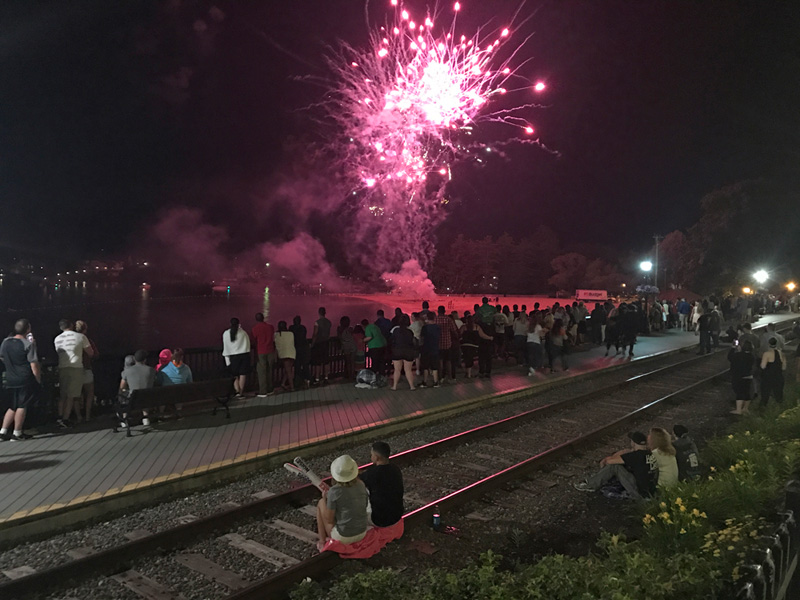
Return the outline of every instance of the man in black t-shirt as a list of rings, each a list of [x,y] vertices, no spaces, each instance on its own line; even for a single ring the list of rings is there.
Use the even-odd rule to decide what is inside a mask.
[[[372,523],[378,527],[388,527],[395,524],[402,518],[404,510],[403,501],[404,488],[402,475],[400,470],[396,465],[389,463],[390,447],[384,442],[375,442],[371,448],[371,459],[373,463],[361,476],[370,494],[370,502],[372,509]]]
[[[631,450],[622,450],[599,461],[602,468],[594,475],[579,483],[573,485],[579,491],[593,492],[616,479],[624,488],[629,496],[636,499],[649,496],[655,492],[658,474],[658,466],[655,458],[647,447],[647,436],[639,431],[629,433],[631,444]]]
[[[4,340],[0,345],[0,357],[6,372],[6,390],[8,397],[9,407],[4,416],[0,430],[0,441],[22,441],[33,437],[22,432],[27,410],[33,401],[40,386],[41,372],[35,342],[32,337],[30,324],[27,319],[19,319],[14,325],[14,335]]]

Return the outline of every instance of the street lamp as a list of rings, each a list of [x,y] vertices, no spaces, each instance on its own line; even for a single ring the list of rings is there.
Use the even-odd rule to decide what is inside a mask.
[[[763,269],[756,271],[753,276],[756,282],[763,285],[769,277],[768,273]]]
[[[743,287],[742,291],[743,291],[744,294],[751,294],[752,291],[751,288],[747,287]]]
[[[642,261],[640,264],[640,268],[642,271],[649,272],[651,271],[653,267],[653,263],[650,261]]]
[[[788,282],[790,283],[786,284],[786,287],[791,293],[792,291],[793,293],[797,286],[796,285],[794,282]]]

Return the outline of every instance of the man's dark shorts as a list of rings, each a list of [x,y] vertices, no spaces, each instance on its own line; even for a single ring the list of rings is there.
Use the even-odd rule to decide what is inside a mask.
[[[38,390],[38,385],[28,385],[24,387],[12,388],[6,388],[7,401],[8,401],[10,410],[25,409],[30,408],[36,397]]]
[[[425,370],[439,370],[439,353],[429,353],[423,352],[420,357],[420,369]]]

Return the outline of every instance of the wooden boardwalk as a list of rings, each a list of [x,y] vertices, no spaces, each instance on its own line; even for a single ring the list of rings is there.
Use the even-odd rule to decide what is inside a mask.
[[[526,377],[520,368],[499,369],[491,379],[462,380],[436,389],[401,390],[394,392],[387,388],[375,390],[359,389],[349,384],[338,384],[278,395],[264,399],[252,398],[231,409],[231,420],[219,415],[200,414],[158,424],[148,430],[134,426],[132,438],[106,429],[61,431],[41,434],[26,442],[5,442],[0,445],[0,524],[6,526],[33,517],[150,487],[164,482],[188,477],[291,449],[398,422],[452,405],[513,392],[541,384],[542,380]],[[636,347],[637,359],[658,353],[696,345],[695,335],[673,331],[663,335],[641,338]],[[571,372],[552,376],[564,377],[607,367],[622,361],[603,358],[604,347],[570,355]]]

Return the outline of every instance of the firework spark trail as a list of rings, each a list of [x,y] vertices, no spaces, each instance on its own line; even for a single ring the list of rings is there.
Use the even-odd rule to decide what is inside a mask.
[[[474,155],[476,149],[487,148],[470,139],[473,128],[483,122],[504,123],[530,141],[535,129],[523,114],[536,103],[528,102],[492,110],[491,105],[496,98],[519,91],[542,92],[545,84],[528,82],[511,65],[526,40],[500,56],[499,50],[513,38],[510,26],[486,32],[481,29],[469,37],[458,33],[456,16],[462,7],[457,1],[453,6],[454,14],[447,28],[439,28],[437,22],[442,15],[436,12],[419,20],[395,0],[390,0],[396,14],[393,22],[371,32],[369,46],[362,51],[343,42],[327,62],[336,77],[327,106],[327,115],[343,136],[336,143],[336,154],[341,157],[341,172],[350,184],[350,193],[360,210],[368,213],[371,221],[354,231],[354,240],[368,242],[371,268],[391,271],[408,259],[417,259],[425,267],[434,253],[430,231],[444,219],[445,188],[452,175],[451,166]]]

